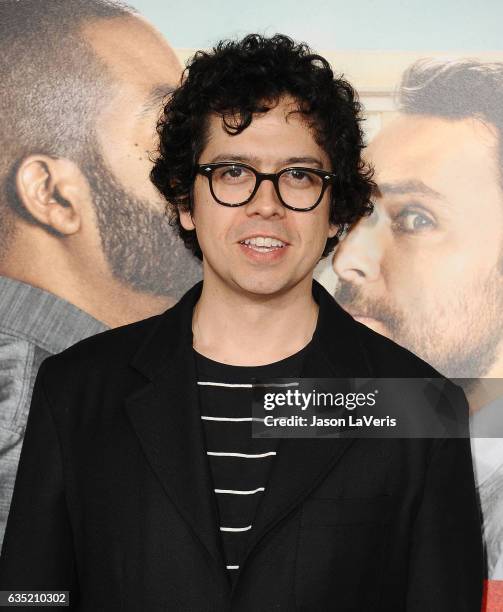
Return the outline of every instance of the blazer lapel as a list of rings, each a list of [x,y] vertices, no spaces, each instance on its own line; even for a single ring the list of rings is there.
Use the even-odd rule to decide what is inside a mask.
[[[132,425],[136,432],[148,462],[160,481],[166,493],[190,527],[203,547],[217,565],[226,584],[228,584],[218,528],[217,511],[210,471],[205,451],[204,433],[199,412],[195,365],[192,352],[191,321],[193,307],[200,293],[201,283],[194,288],[174,307],[161,316],[159,323],[135,357],[133,365],[151,380],[126,400],[126,409]]]
[[[241,572],[247,558],[270,529],[302,503],[338,462],[355,440],[348,438],[282,438],[278,446],[277,455],[273,464],[264,495],[258,508],[244,559],[241,564]],[[341,309],[321,285],[314,281],[313,286],[313,294],[320,307],[318,323],[311,349],[307,354],[302,372],[302,378],[340,378],[371,377],[372,369],[367,359],[357,333],[357,325],[351,317]]]

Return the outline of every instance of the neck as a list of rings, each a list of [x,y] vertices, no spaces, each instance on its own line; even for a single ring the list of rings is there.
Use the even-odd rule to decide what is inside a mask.
[[[297,285],[279,294],[269,295],[257,295],[231,289],[205,282],[200,298],[194,310],[193,321],[193,341],[195,350],[207,357],[221,363],[245,366],[254,366],[272,363],[294,354],[306,346],[312,338],[316,326],[318,314],[318,306],[312,296],[312,278],[309,277]]]

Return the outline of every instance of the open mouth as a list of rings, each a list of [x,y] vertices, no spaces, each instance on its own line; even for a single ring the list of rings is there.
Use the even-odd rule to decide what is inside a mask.
[[[247,238],[239,243],[254,251],[262,253],[266,253],[282,249],[288,245],[284,242],[276,238],[261,236],[255,236],[257,237]]]

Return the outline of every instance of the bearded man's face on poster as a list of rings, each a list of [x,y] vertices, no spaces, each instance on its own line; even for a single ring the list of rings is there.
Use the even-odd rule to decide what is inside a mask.
[[[354,316],[372,328],[411,350],[449,377],[478,377],[488,375],[499,360],[503,330],[501,319],[503,300],[503,201],[498,152],[499,135],[494,126],[474,118],[450,119],[424,115],[402,114],[387,125],[368,146],[366,157],[375,169],[377,188],[374,213],[354,227],[339,245],[333,262],[339,281],[334,297]]]

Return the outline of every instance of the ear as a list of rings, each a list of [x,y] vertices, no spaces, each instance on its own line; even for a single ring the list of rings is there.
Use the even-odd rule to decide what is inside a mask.
[[[50,227],[59,233],[65,235],[70,235],[79,231],[82,222],[81,209],[83,201],[90,198],[89,184],[76,164],[67,159],[35,154],[24,158],[16,173],[16,188],[18,197],[29,215],[43,225]]]
[[[179,214],[180,218],[180,222],[183,228],[188,231],[196,229],[195,228],[195,224],[191,213],[190,210],[180,210]]]

